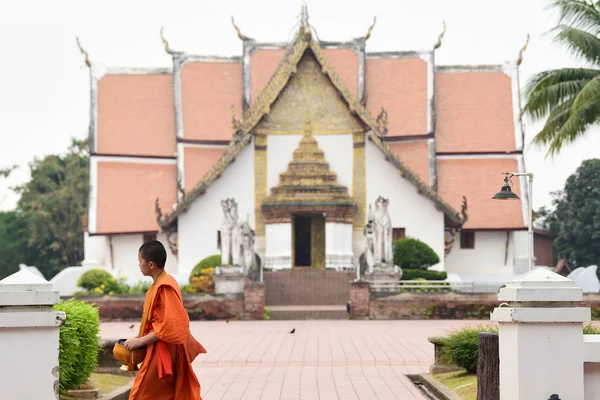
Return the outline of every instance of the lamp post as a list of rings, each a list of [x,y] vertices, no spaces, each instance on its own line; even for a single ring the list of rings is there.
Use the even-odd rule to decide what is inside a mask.
[[[500,191],[491,198],[495,200],[518,200],[519,196],[513,192],[512,192],[510,179],[514,176],[524,176],[528,177],[528,203],[529,213],[528,236],[528,263],[529,271],[531,271],[533,264],[533,226],[532,193],[533,173],[525,173],[507,172],[505,174],[504,183]]]

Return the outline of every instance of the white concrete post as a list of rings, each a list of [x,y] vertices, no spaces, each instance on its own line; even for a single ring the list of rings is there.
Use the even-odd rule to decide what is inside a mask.
[[[22,270],[0,281],[0,352],[3,360],[0,364],[0,388],[2,388],[2,398],[16,400],[47,399],[58,399],[58,379],[59,329],[65,320],[65,313],[53,311],[52,306],[60,301],[59,294],[48,281],[26,270]]]
[[[584,356],[582,323],[591,320],[591,309],[583,307],[573,307],[571,303],[583,300],[583,291],[571,280],[554,273],[544,268],[538,268],[521,276],[501,289],[498,298],[503,304],[492,312],[491,320],[499,323],[500,385],[500,400],[548,400],[552,394],[558,394],[561,399],[584,399]]]

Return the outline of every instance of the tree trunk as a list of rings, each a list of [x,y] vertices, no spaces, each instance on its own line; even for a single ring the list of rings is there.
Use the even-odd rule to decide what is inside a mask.
[[[499,357],[499,339],[497,333],[483,332],[479,334],[478,356],[477,373],[477,386],[478,384],[477,400],[499,400],[499,366],[500,362]]]

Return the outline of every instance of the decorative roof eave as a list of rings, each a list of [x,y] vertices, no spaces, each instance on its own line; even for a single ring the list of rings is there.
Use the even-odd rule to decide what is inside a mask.
[[[453,222],[458,225],[464,224],[467,220],[466,215],[461,216],[454,208],[441,198],[438,193],[433,190],[427,185],[415,174],[410,170],[378,135],[370,134],[369,137],[372,142],[381,150],[386,157],[388,161],[392,163],[400,172],[404,179],[406,179],[417,187],[417,192],[432,200],[439,209]]]
[[[382,136],[378,134],[378,125],[366,108],[354,97],[345,84],[326,59],[325,54],[318,42],[313,39],[310,29],[305,29],[301,27],[295,39],[271,78],[256,100],[244,114],[243,121],[238,132],[238,136],[230,143],[225,152],[217,162],[198,183],[191,192],[180,201],[172,212],[165,215],[157,217],[158,223],[161,227],[167,227],[173,224],[177,217],[188,210],[192,203],[204,193],[214,180],[221,176],[227,167],[251,141],[252,131],[265,115],[269,114],[272,106],[286,85],[293,73],[297,72],[297,66],[306,50],[310,48],[322,69],[348,105],[350,111],[359,118],[370,131],[370,138],[384,154],[401,173],[403,177],[415,185],[419,193],[429,198],[456,224],[462,225],[466,220],[434,191],[419,179],[395,154],[384,142]]]
[[[182,197],[172,212],[162,215],[157,209],[157,223],[162,228],[166,228],[173,225],[176,221],[178,216],[186,212],[194,201],[203,195],[211,184],[223,174],[225,170],[235,159],[241,152],[245,148],[251,143],[252,135],[246,135],[234,138],[217,161],[209,170],[189,193]]]

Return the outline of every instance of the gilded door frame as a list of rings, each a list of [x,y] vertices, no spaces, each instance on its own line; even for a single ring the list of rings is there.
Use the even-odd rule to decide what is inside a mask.
[[[296,269],[300,270],[305,269],[325,269],[326,259],[326,235],[325,237],[326,218],[321,214],[297,214],[292,216],[291,220],[292,246],[292,269]],[[297,266],[295,263],[296,246],[295,229],[296,217],[311,216],[311,266]],[[319,249],[317,243],[322,243],[322,247]],[[322,259],[319,261],[319,254]],[[321,240],[318,236],[322,236]]]

